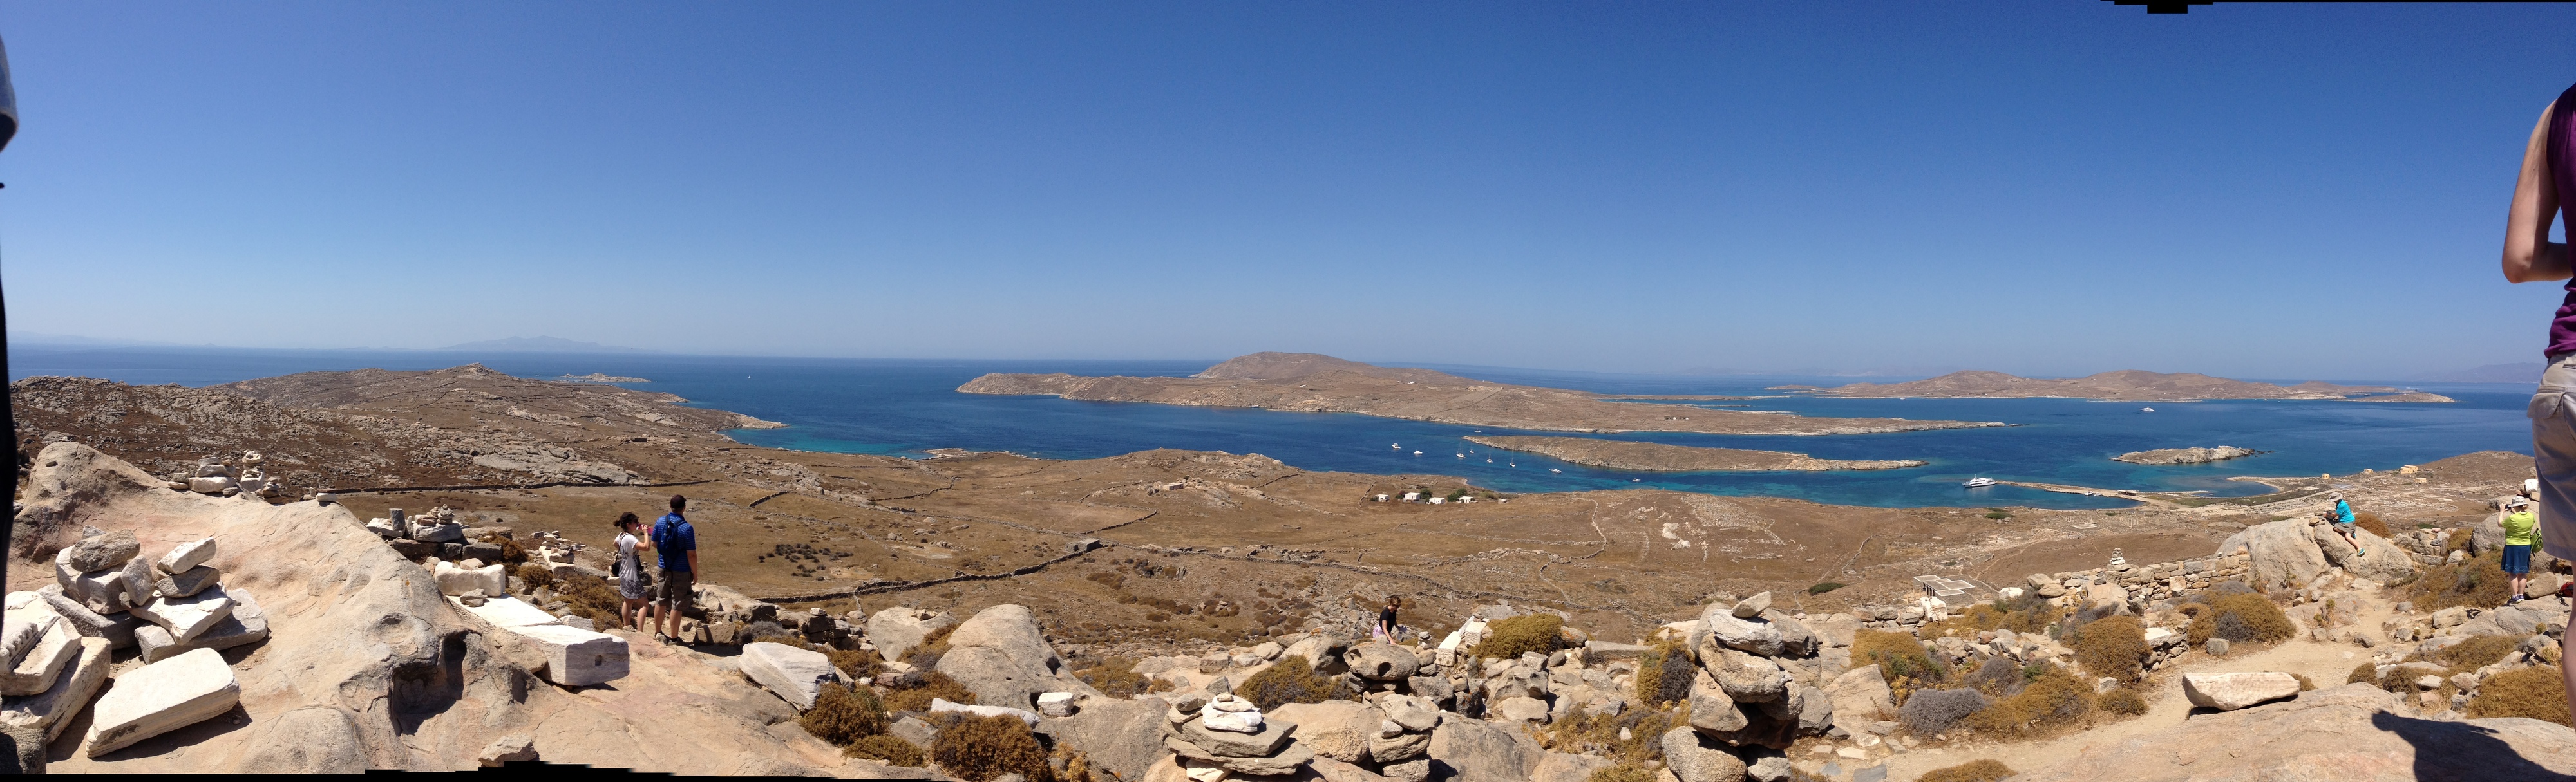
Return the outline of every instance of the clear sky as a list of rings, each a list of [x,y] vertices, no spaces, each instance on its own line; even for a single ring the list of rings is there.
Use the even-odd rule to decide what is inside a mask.
[[[2555,286],[2507,286],[2496,269],[2505,207],[2525,139],[2544,105],[2576,78],[2576,6],[2216,4],[2177,17],[2090,1],[2027,3],[777,3],[17,2],[0,9],[25,129],[0,158],[0,258],[13,330],[196,344],[293,347],[418,347],[535,334],[669,351],[875,357],[1216,358],[1257,350],[1320,351],[1357,359],[1619,371],[1957,366],[2051,375],[2131,368],[2272,377],[2376,378],[2538,358]]]

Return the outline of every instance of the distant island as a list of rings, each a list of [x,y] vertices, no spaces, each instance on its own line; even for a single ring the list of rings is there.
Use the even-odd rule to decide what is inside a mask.
[[[646,352],[639,349],[591,342],[582,342],[551,336],[515,337],[457,344],[437,349],[444,351],[523,352],[590,353],[619,353]]]
[[[2231,446],[2204,447],[2157,449],[2123,454],[2112,458],[2117,461],[2143,465],[2177,465],[2209,463],[2261,454],[2267,452]]]
[[[1927,462],[1916,460],[1842,460],[1818,459],[1798,453],[1701,447],[1570,437],[1528,436],[1470,436],[1467,441],[1496,448],[1533,453],[1576,464],[1614,469],[1669,472],[1725,471],[1807,471],[1896,469],[1924,466]]]
[[[1863,382],[1828,388],[1809,386],[1780,386],[1769,389],[1804,392],[1820,396],[1879,398],[2022,398],[2051,397],[2117,401],[2188,401],[2230,399],[2325,400],[2444,403],[2456,401],[2447,397],[2392,387],[2340,385],[2311,381],[2289,386],[2229,379],[2194,373],[2160,373],[2127,369],[2068,379],[2035,379],[1988,371],[1961,371],[1917,381],[1884,384]]]
[[[1855,434],[2000,426],[2004,423],[1883,418],[1816,418],[1778,412],[1718,410],[1689,406],[1603,400],[1602,395],[1569,390],[1477,381],[1426,369],[1376,366],[1317,354],[1265,352],[1236,357],[1189,377],[1091,377],[1066,374],[986,374],[958,387],[962,393],[1052,395],[1068,399],[1317,412],[1343,412],[1411,420],[1535,430],[1608,432],[1647,431],[1791,435]]]
[[[650,383],[649,379],[621,376],[614,376],[595,372],[590,374],[577,376],[571,375],[560,376],[553,379],[563,382],[601,383],[605,384],[624,383]]]

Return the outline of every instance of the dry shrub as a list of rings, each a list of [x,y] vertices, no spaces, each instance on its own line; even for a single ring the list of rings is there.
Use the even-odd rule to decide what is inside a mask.
[[[2504,717],[2525,717],[2576,727],[2576,718],[2571,718],[2562,670],[2556,666],[2536,665],[2498,674],[2481,683],[2479,694],[2471,699],[2465,710],[2471,718]]]
[[[1148,678],[1133,671],[1131,660],[1121,657],[1112,657],[1097,665],[1076,671],[1077,678],[1111,697],[1126,698],[1145,693],[1149,685]]]
[[[2422,659],[2445,666],[2455,672],[2473,671],[2499,661],[2517,649],[2522,639],[2498,635],[2478,635],[2441,649]]]
[[[2348,676],[2346,683],[2368,683],[2377,684],[2377,664],[2372,662],[2365,662],[2358,665]]]
[[[1990,696],[2005,697],[2018,693],[2026,683],[2022,667],[2006,657],[1997,656],[1988,659],[1975,671],[1963,679],[1962,683]]]
[[[2355,514],[2355,524],[2359,529],[2367,531],[2385,540],[2394,537],[2386,524],[2372,512],[2358,510]]]
[[[1882,674],[1890,683],[1900,704],[1904,702],[1910,691],[1947,681],[1950,672],[1913,635],[1903,632],[1888,632],[1863,629],[1856,632],[1852,648],[1852,666],[1857,667],[1875,664],[1881,666]]]
[[[2136,618],[2128,616],[2112,616],[2093,621],[2083,627],[2075,643],[2076,658],[2083,667],[2094,675],[2113,678],[2124,684],[2135,683],[2143,674],[2144,659],[2151,650],[2143,639],[2143,626]]]
[[[2127,716],[2136,716],[2145,714],[2150,706],[2143,697],[2132,688],[2121,687],[2102,694],[2096,700],[2096,705],[2101,711]]]
[[[552,570],[544,566],[532,563],[520,565],[515,573],[530,590],[553,585],[555,580]]]
[[[1511,659],[1528,652],[1546,654],[1564,647],[1563,618],[1551,613],[1541,612],[1506,618],[1489,623],[1485,638],[1470,652],[1481,657]]]
[[[1069,746],[1058,746],[1057,757],[1061,759],[1063,768],[1058,774],[1057,782],[1094,782],[1094,778],[1088,767],[1087,754],[1074,750]]]
[[[1640,764],[1622,763],[1596,770],[1586,778],[1586,782],[1654,782],[1657,778],[1655,772]]]
[[[1661,735],[1687,719],[1671,712],[1653,708],[1631,708],[1615,712],[1593,712],[1579,705],[1535,734],[1543,747],[1555,752],[1600,755],[1622,764],[1643,764],[1661,756]],[[1628,731],[1628,739],[1619,738],[1622,728]]]
[[[590,618],[599,628],[622,626],[618,612],[624,601],[616,592],[613,584],[601,578],[577,575],[557,581],[556,591],[570,606],[572,614]]]
[[[2442,547],[2443,556],[2447,556],[2449,552],[2468,550],[2472,548],[2474,534],[2472,530],[2465,528],[2458,528],[2452,530],[2446,537]]]
[[[835,745],[846,746],[860,739],[885,734],[889,723],[882,705],[871,689],[863,687],[856,690],[832,682],[823,684],[811,708],[798,718],[799,723],[814,737]]]
[[[921,644],[905,653],[902,660],[917,669],[927,671],[935,668],[940,660],[950,648],[948,639],[955,626],[950,626],[936,631],[925,637]]]
[[[1977,631],[2008,630],[2018,634],[2041,634],[2065,617],[2065,611],[2048,600],[2032,594],[2010,600],[1999,599],[1988,603],[1972,605],[1945,621],[1926,625],[1921,636],[1937,638],[1945,634],[1972,635]]]
[[[1289,703],[1320,703],[1340,695],[1339,682],[1333,678],[1316,674],[1303,655],[1285,655],[1269,667],[1250,677],[1234,688],[1235,694],[1248,700],[1266,712]]]
[[[1056,774],[1048,762],[1048,753],[1024,722],[1011,716],[976,717],[959,714],[946,718],[929,754],[947,774],[969,782],[987,782],[1006,773],[1018,773],[1032,782],[1056,782]]]
[[[2315,691],[2317,688],[2313,681],[2303,674],[2293,672],[2289,674],[2299,683],[2301,692]]]
[[[898,683],[906,686],[893,687],[883,703],[889,710],[921,712],[928,710],[933,699],[943,699],[954,703],[974,705],[974,694],[961,684],[941,673],[924,670],[903,676]]]
[[[1916,734],[1928,736],[1946,731],[1953,725],[1987,707],[1988,701],[1982,694],[1970,689],[1928,690],[1915,693],[1899,708],[1899,720],[1909,730]]]
[[[1980,759],[1963,764],[1932,770],[1918,777],[1918,782],[2000,782],[2015,775],[2014,771],[2001,762],[1990,759]]]
[[[2424,569],[2420,577],[2408,586],[2409,596],[2418,611],[2425,612],[2456,606],[2489,607],[2501,605],[2511,596],[2509,576],[2501,572],[2502,551],[2492,550],[2469,558],[2456,565],[2446,564]],[[2469,530],[2456,531],[2455,537],[2465,537]]]
[[[2055,729],[2079,724],[2094,709],[2094,694],[2090,685],[2064,670],[2052,668],[2026,686],[2020,694],[1994,702],[1986,708],[1967,716],[1964,724],[1984,735],[2001,738],[2031,737],[2047,733]]]
[[[2192,612],[2194,618],[2186,630],[2189,643],[2198,646],[2215,636],[2234,642],[2275,642],[2285,640],[2296,634],[2296,626],[2278,606],[2262,595],[2249,593],[2211,597],[2203,602],[2206,608]]]
[[[1641,656],[1635,680],[1637,698],[1649,706],[1686,701],[1696,668],[1685,652],[1686,641],[1668,640],[1656,644]]]
[[[920,748],[902,739],[889,735],[877,735],[861,738],[843,749],[845,756],[873,759],[896,766],[921,767],[927,759]]]

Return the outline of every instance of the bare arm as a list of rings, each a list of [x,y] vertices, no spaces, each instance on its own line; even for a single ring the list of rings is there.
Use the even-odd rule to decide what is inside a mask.
[[[2508,230],[2502,256],[2502,273],[2512,283],[2569,279],[2571,271],[2566,244],[2547,241],[2551,225],[2559,210],[2559,196],[2548,168],[2548,129],[2555,102],[2544,112],[2530,138],[2509,214]]]
[[[697,578],[702,577],[703,573],[699,566],[697,552],[695,549],[691,549],[686,552],[686,557],[689,564],[689,569],[693,578]]]

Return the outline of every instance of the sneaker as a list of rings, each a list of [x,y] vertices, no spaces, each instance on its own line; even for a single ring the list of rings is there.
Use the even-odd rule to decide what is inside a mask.
[[[2523,595],[2516,594],[2507,600],[2506,605],[2511,605],[2520,603],[2525,601],[2526,597]]]

